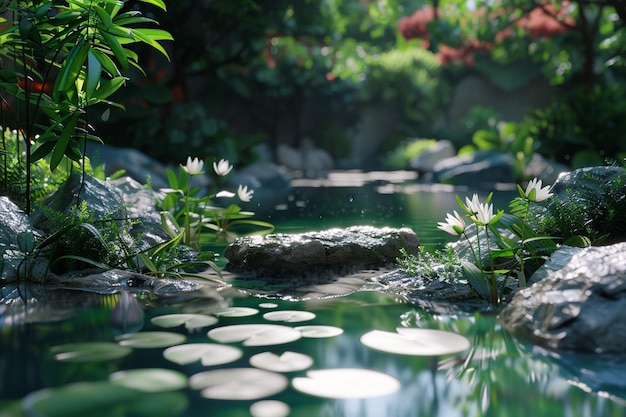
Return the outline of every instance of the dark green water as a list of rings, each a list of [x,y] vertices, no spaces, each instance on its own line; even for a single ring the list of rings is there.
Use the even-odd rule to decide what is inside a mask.
[[[359,291],[348,295],[315,299],[271,299],[246,295],[235,288],[190,298],[162,299],[141,295],[132,299],[120,317],[120,295],[98,296],[85,294],[50,292],[40,304],[2,306],[0,312],[0,417],[29,415],[68,416],[199,416],[236,417],[252,415],[250,409],[259,400],[277,400],[289,406],[289,416],[368,417],[542,416],[595,417],[626,415],[626,390],[616,382],[625,369],[623,359],[545,351],[513,338],[500,328],[492,315],[434,316],[390,296],[374,291]],[[455,209],[454,192],[439,190],[420,190],[407,194],[399,192],[380,194],[377,189],[339,187],[295,190],[279,211],[268,211],[279,232],[296,232],[359,224],[414,228],[425,245],[438,246],[448,239],[435,228],[448,211]],[[240,342],[224,343],[241,350],[242,355],[238,360],[224,365],[204,366],[198,361],[183,365],[166,360],[163,355],[165,347],[131,348],[127,354],[115,359],[87,361],[60,361],[54,352],[56,346],[72,343],[104,342],[116,345],[120,333],[135,331],[146,334],[155,331],[184,335],[186,343],[217,343],[206,335],[209,330],[229,325],[274,323],[262,317],[267,311],[297,310],[315,313],[313,320],[297,323],[278,323],[286,326],[311,325],[333,326],[342,330],[342,334],[324,338],[303,338],[283,344],[266,346],[245,346]],[[250,367],[249,359],[258,353],[271,352],[279,355],[287,351],[305,354],[313,359],[313,364],[304,370],[283,373],[289,383],[284,390],[257,400],[218,400],[204,398],[197,389],[183,388],[149,393],[110,384],[110,375],[122,370],[145,369],[173,370],[187,377],[207,370]],[[365,398],[329,399],[306,394],[295,389],[293,381],[306,375],[307,371],[346,368],[368,369],[390,376],[400,382],[400,388],[392,393]],[[372,349],[360,342],[361,335],[374,330],[394,332],[397,327],[439,329],[463,335],[471,342],[471,348],[461,353],[442,356],[397,355]],[[191,331],[182,326],[171,328],[156,327],[150,319],[166,314],[189,313],[215,316],[221,308],[234,307],[254,308],[258,313],[245,317],[217,317],[217,323]],[[493,202],[499,208],[509,199],[509,194]],[[266,207],[258,207],[261,216]],[[464,197],[467,191],[456,191]]]

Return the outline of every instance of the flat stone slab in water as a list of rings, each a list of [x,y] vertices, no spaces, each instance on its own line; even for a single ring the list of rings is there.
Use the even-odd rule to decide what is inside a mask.
[[[376,228],[369,226],[354,226],[343,229],[336,228],[323,231],[298,234],[271,234],[263,236],[251,236],[239,238],[225,249],[224,255],[230,261],[226,268],[230,272],[259,274],[278,277],[303,276],[325,270],[345,271],[393,263],[400,254],[400,249],[405,248],[409,251],[419,250],[419,240],[414,231],[408,228]]]

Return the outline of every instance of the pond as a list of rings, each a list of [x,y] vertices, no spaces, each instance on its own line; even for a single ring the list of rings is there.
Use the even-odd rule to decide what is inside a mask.
[[[211,288],[188,296],[158,298],[139,293],[136,297],[128,293],[99,295],[66,290],[29,290],[40,301],[0,306],[0,416],[199,416],[235,417],[244,416],[412,417],[435,416],[620,416],[626,414],[626,393],[603,376],[623,369],[623,359],[547,351],[514,338],[501,328],[493,314],[433,315],[366,283],[378,271],[367,271],[339,282],[275,295],[247,289],[244,281],[220,291]],[[413,228],[427,247],[437,247],[449,239],[435,228],[449,210],[456,209],[455,194],[470,195],[474,190],[413,184],[409,174],[392,177],[382,173],[368,176],[343,173],[329,183],[303,180],[278,203],[257,207],[258,216],[276,224],[278,232],[298,232],[362,224]],[[494,195],[494,205],[503,209],[513,193],[505,190]]]

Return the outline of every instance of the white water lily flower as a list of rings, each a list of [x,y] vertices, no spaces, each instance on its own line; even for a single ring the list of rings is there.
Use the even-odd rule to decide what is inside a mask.
[[[218,176],[225,176],[230,173],[230,172],[233,168],[233,167],[229,162],[228,160],[222,159],[218,162],[213,162],[213,168],[215,172]]]
[[[249,202],[252,198],[252,196],[254,192],[254,190],[248,190],[248,187],[246,186],[239,185],[237,192],[237,194],[239,198],[242,202]]]
[[[550,198],[553,194],[549,192],[551,187],[549,186],[542,187],[542,180],[535,178],[529,182],[524,193],[525,198],[531,201],[536,202],[540,202]]]
[[[187,159],[186,165],[182,166],[182,167],[188,174],[192,176],[199,175],[203,173],[203,168],[204,162],[198,158],[196,157],[192,159],[190,156]]]
[[[483,203],[485,204],[479,204],[475,215],[470,217],[474,221],[481,225],[487,225],[491,223],[497,216],[493,213],[493,204]]]
[[[446,222],[439,222],[437,228],[446,232],[452,235],[459,235],[463,233],[466,225],[464,220],[457,211],[453,211],[454,215],[447,213]]]
[[[235,193],[225,190],[221,190],[223,191],[218,192],[215,197],[220,198],[230,198],[235,196]]]
[[[466,199],[466,205],[467,209],[472,212],[470,214],[474,215],[474,214],[478,213],[480,206],[482,206],[482,202],[481,204],[479,200],[478,194],[473,194],[471,201],[467,196]]]

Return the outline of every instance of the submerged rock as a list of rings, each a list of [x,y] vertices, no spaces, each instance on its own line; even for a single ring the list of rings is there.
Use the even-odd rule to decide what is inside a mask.
[[[319,232],[311,232],[299,234],[273,234],[262,236],[251,236],[239,238],[225,249],[224,255],[229,261],[226,269],[233,272],[272,276],[278,278],[289,278],[295,275],[299,276],[316,274],[322,271],[344,272],[361,268],[384,265],[395,261],[400,254],[400,249],[405,248],[410,251],[419,250],[419,239],[411,229],[377,228],[366,226],[354,226],[343,229],[337,228]]]
[[[535,273],[531,279],[532,285],[517,292],[510,303],[501,311],[499,318],[506,329],[513,333],[529,339],[542,346],[555,349],[569,349],[587,352],[603,352],[626,353],[626,242],[608,246],[584,248],[563,247],[554,253],[551,259]]]

